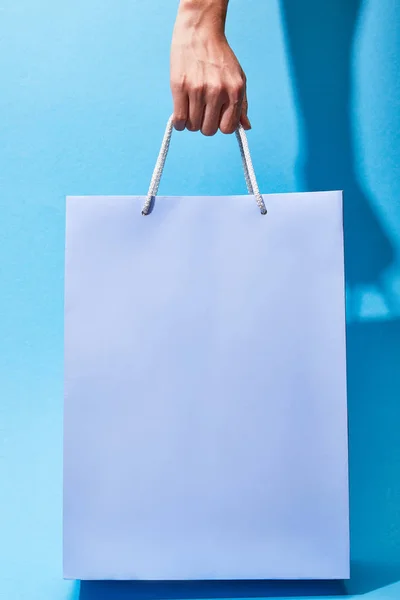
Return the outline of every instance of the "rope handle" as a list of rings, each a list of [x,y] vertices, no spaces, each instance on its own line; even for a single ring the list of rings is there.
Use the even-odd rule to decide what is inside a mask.
[[[259,190],[249,148],[246,134],[243,127],[240,123],[235,133],[238,143],[241,156],[248,194],[254,197],[262,215],[266,215],[267,211],[263,198]],[[157,195],[169,148],[173,130],[173,119],[171,115],[168,121],[155,167],[152,176],[148,192],[142,210],[142,215],[146,216],[151,212],[151,208]]]

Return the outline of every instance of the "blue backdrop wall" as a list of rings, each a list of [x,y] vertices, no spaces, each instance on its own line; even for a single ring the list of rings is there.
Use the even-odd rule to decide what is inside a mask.
[[[67,194],[145,194],[171,104],[169,89],[169,44],[177,3],[163,0],[71,0],[62,3],[49,0],[2,0],[0,7],[0,132],[0,597],[9,600],[91,600],[152,597],[274,596],[287,597],[366,593],[368,598],[400,598],[400,339],[400,2],[396,0],[232,0],[227,33],[248,75],[253,158],[262,192],[344,188],[345,195],[352,546],[352,579],[345,587],[327,584],[266,584],[167,586],[143,586],[63,582],[61,576],[61,519],[64,199]],[[163,193],[226,194],[245,192],[235,138],[219,136],[208,140],[192,133],[175,134],[162,188]]]

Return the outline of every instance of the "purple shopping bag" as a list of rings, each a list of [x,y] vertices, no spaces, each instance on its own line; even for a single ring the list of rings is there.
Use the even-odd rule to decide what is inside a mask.
[[[170,120],[147,197],[71,197],[67,198],[65,340],[64,539],[64,577],[90,579],[198,580],[203,579],[347,579],[349,571],[347,430],[342,196],[341,192],[260,195],[243,130],[236,132],[250,195],[223,197],[159,197],[157,193],[172,131]]]

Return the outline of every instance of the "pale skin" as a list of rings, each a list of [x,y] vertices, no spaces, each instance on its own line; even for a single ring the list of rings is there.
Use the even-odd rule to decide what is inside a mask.
[[[173,123],[177,130],[201,131],[205,136],[213,136],[218,130],[226,134],[233,134],[240,122],[246,130],[251,128],[247,114],[246,77],[225,36],[225,23],[229,0],[181,0],[174,29],[171,50],[171,87],[173,98]]]

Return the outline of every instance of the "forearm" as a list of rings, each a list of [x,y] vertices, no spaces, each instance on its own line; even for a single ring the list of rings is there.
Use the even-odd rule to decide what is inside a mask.
[[[224,35],[227,10],[229,0],[181,0],[179,6],[177,22],[177,26],[182,26],[189,30],[203,30],[212,33]]]

